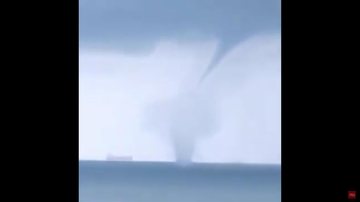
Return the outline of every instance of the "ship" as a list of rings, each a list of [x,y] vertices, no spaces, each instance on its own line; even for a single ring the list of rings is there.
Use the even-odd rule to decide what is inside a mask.
[[[132,156],[118,156],[110,154],[108,154],[106,158],[107,161],[131,161],[133,160]]]

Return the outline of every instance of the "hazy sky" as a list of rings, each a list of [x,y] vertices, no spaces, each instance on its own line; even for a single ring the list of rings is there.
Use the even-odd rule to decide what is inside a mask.
[[[132,155],[135,160],[164,161],[175,161],[171,136],[168,132],[169,128],[175,128],[173,122],[179,123],[178,128],[184,129],[185,139],[197,136],[192,161],[211,162],[281,163],[280,99],[281,72],[280,9],[279,1],[260,0],[244,1],[221,1],[201,0],[197,1],[133,0],[80,0],[80,114],[79,159],[105,159],[107,154],[122,155]],[[213,58],[221,48],[223,52],[220,62],[201,85],[197,85],[199,79]]]

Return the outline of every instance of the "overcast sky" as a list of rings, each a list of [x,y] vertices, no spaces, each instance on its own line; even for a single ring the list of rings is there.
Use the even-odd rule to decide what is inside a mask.
[[[167,131],[169,124],[169,109],[177,108],[184,95],[195,92],[199,103],[187,114],[182,113],[176,121],[189,130],[196,129],[194,136],[200,131],[207,131],[205,137],[197,138],[192,160],[200,162],[216,162],[281,163],[281,127],[280,123],[281,77],[280,2],[269,0],[229,0],[225,1],[203,0],[194,1],[136,0],[80,0],[80,114],[79,159],[104,160],[108,154],[133,156],[134,160],[149,161],[175,161],[174,149]],[[197,120],[199,127],[190,126],[186,120],[197,118],[202,119],[211,115],[196,116],[200,108],[211,104],[212,116],[216,113],[215,129],[205,130],[210,122]],[[197,84],[199,79],[219,50],[223,52],[219,63],[199,87]]]

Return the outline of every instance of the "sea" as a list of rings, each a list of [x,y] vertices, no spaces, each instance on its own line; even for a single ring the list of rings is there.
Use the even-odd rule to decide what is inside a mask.
[[[241,164],[224,164],[194,163],[187,165],[180,165],[176,163],[154,162],[143,162],[79,161],[79,202],[281,202],[281,165]]]

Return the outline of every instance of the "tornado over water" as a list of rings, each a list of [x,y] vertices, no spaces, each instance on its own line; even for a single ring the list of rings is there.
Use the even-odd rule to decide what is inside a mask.
[[[152,106],[145,116],[155,133],[160,133],[167,136],[173,147],[175,159],[182,163],[190,162],[196,149],[198,141],[215,133],[220,125],[216,112],[217,106],[203,94],[201,85],[205,85],[205,80],[210,76],[221,70],[221,63],[225,56],[238,45],[250,37],[259,34],[279,32],[280,28],[280,0],[225,0],[215,4],[213,0],[186,0],[180,1],[158,0],[81,0],[80,5],[80,46],[89,49],[113,49],[136,55],[140,52],[152,50],[158,42],[164,39],[174,39],[185,38],[191,33],[196,33],[203,40],[214,39],[219,43],[208,64],[204,64],[205,68],[198,79],[198,83],[188,92],[176,95],[166,100],[160,100]]]

